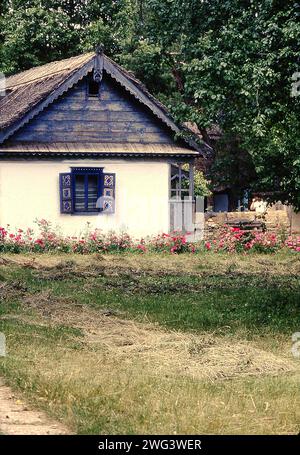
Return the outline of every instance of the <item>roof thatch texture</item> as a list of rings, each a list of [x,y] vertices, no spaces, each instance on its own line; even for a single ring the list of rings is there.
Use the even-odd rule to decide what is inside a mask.
[[[6,96],[0,98],[0,129],[4,129],[12,124],[28,112],[48,95],[60,86],[64,81],[78,70],[94,56],[94,52],[82,55],[36,67],[9,77],[6,80]]]

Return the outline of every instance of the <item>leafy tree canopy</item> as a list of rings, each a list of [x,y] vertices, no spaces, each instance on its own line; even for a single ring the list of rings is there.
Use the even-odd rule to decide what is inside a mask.
[[[215,171],[213,177],[216,181],[222,177],[222,163],[226,163],[229,180],[236,178],[237,173],[242,177],[237,184],[275,192],[274,197],[293,204],[300,210],[300,87],[297,93],[297,74],[300,70],[300,3],[296,1],[266,0],[146,0],[66,0],[0,1],[0,70],[10,73],[35,65],[77,54],[92,47],[99,42],[103,42],[107,53],[136,73],[139,78],[167,105],[178,120],[195,122],[205,140],[210,141],[209,128],[217,123],[222,129],[224,147],[216,147]]]

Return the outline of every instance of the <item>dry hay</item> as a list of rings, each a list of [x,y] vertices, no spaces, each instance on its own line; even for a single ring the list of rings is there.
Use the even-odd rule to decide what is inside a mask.
[[[0,278],[0,300],[13,299],[22,296],[26,293],[27,289],[26,285],[23,283],[19,281],[15,281],[11,283],[5,281],[1,281],[1,276]]]
[[[296,363],[292,360],[255,347],[254,342],[231,340],[227,338],[206,333],[199,335],[164,330],[153,324],[147,324],[119,318],[110,309],[97,311],[85,306],[77,305],[66,299],[57,300],[49,292],[28,296],[24,303],[34,307],[40,316],[47,317],[49,323],[54,325],[61,324],[81,329],[84,334],[84,343],[87,349],[100,353],[104,351],[123,362],[141,362],[155,374],[188,376],[197,379],[206,379],[210,380],[269,375],[276,375],[296,371]]]
[[[194,335],[185,333],[163,330],[153,324],[144,324],[130,320],[125,320],[115,316],[114,312],[109,309],[101,311],[78,305],[69,298],[54,296],[49,290],[34,294],[28,294],[21,283],[8,283],[0,281],[0,298],[9,298],[20,294],[25,307],[32,309],[41,317],[40,324],[60,324],[78,328],[82,330],[85,336],[84,340],[88,349],[98,352],[105,350],[120,361],[139,361],[148,366],[154,374],[177,375],[183,375],[199,379],[226,379],[240,377],[267,375],[274,375],[295,371],[296,367],[294,361],[257,348],[254,343],[243,341],[242,342],[211,334]],[[34,260],[22,260],[22,266],[34,269],[33,273],[42,278],[54,279],[64,279],[75,276],[92,276],[104,274],[123,273],[118,267],[112,268],[101,255],[97,255],[98,264],[78,264],[74,261],[51,262],[48,266],[43,265]],[[145,270],[134,269],[136,274],[145,273]],[[132,274],[133,268],[127,271],[124,267],[123,272]],[[13,265],[5,259],[3,265]]]
[[[255,256],[247,257],[247,262],[243,256],[219,256],[217,262],[213,257],[177,255],[170,256],[158,255],[119,255],[94,253],[86,255],[74,254],[63,255],[55,254],[18,254],[13,256],[8,254],[0,256],[0,266],[12,266],[32,269],[34,277],[49,280],[62,280],[75,277],[120,276],[138,277],[143,276],[170,276],[174,277],[187,276],[208,277],[217,275],[222,276],[231,275],[249,277],[265,274],[267,276],[282,276],[286,275],[298,277],[300,269],[300,258],[279,258],[275,261]],[[273,267],[268,267],[269,263]]]

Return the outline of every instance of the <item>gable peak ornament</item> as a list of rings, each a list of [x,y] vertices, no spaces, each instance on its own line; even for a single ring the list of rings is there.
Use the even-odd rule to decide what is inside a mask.
[[[96,46],[95,52],[96,54],[94,60],[94,68],[93,77],[94,81],[100,84],[102,80],[103,76],[104,60],[104,46],[105,45],[101,44]]]

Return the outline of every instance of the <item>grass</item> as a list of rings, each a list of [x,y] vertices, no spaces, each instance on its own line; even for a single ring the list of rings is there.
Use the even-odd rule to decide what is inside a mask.
[[[208,253],[200,256],[141,255],[81,256],[40,255],[2,256],[3,264],[0,268],[0,330],[7,336],[8,356],[0,360],[0,372],[13,387],[19,389],[33,404],[66,423],[74,431],[81,434],[148,433],[276,434],[299,433],[300,385],[300,365],[290,354],[292,333],[299,331],[300,261],[296,255],[213,255]]]

